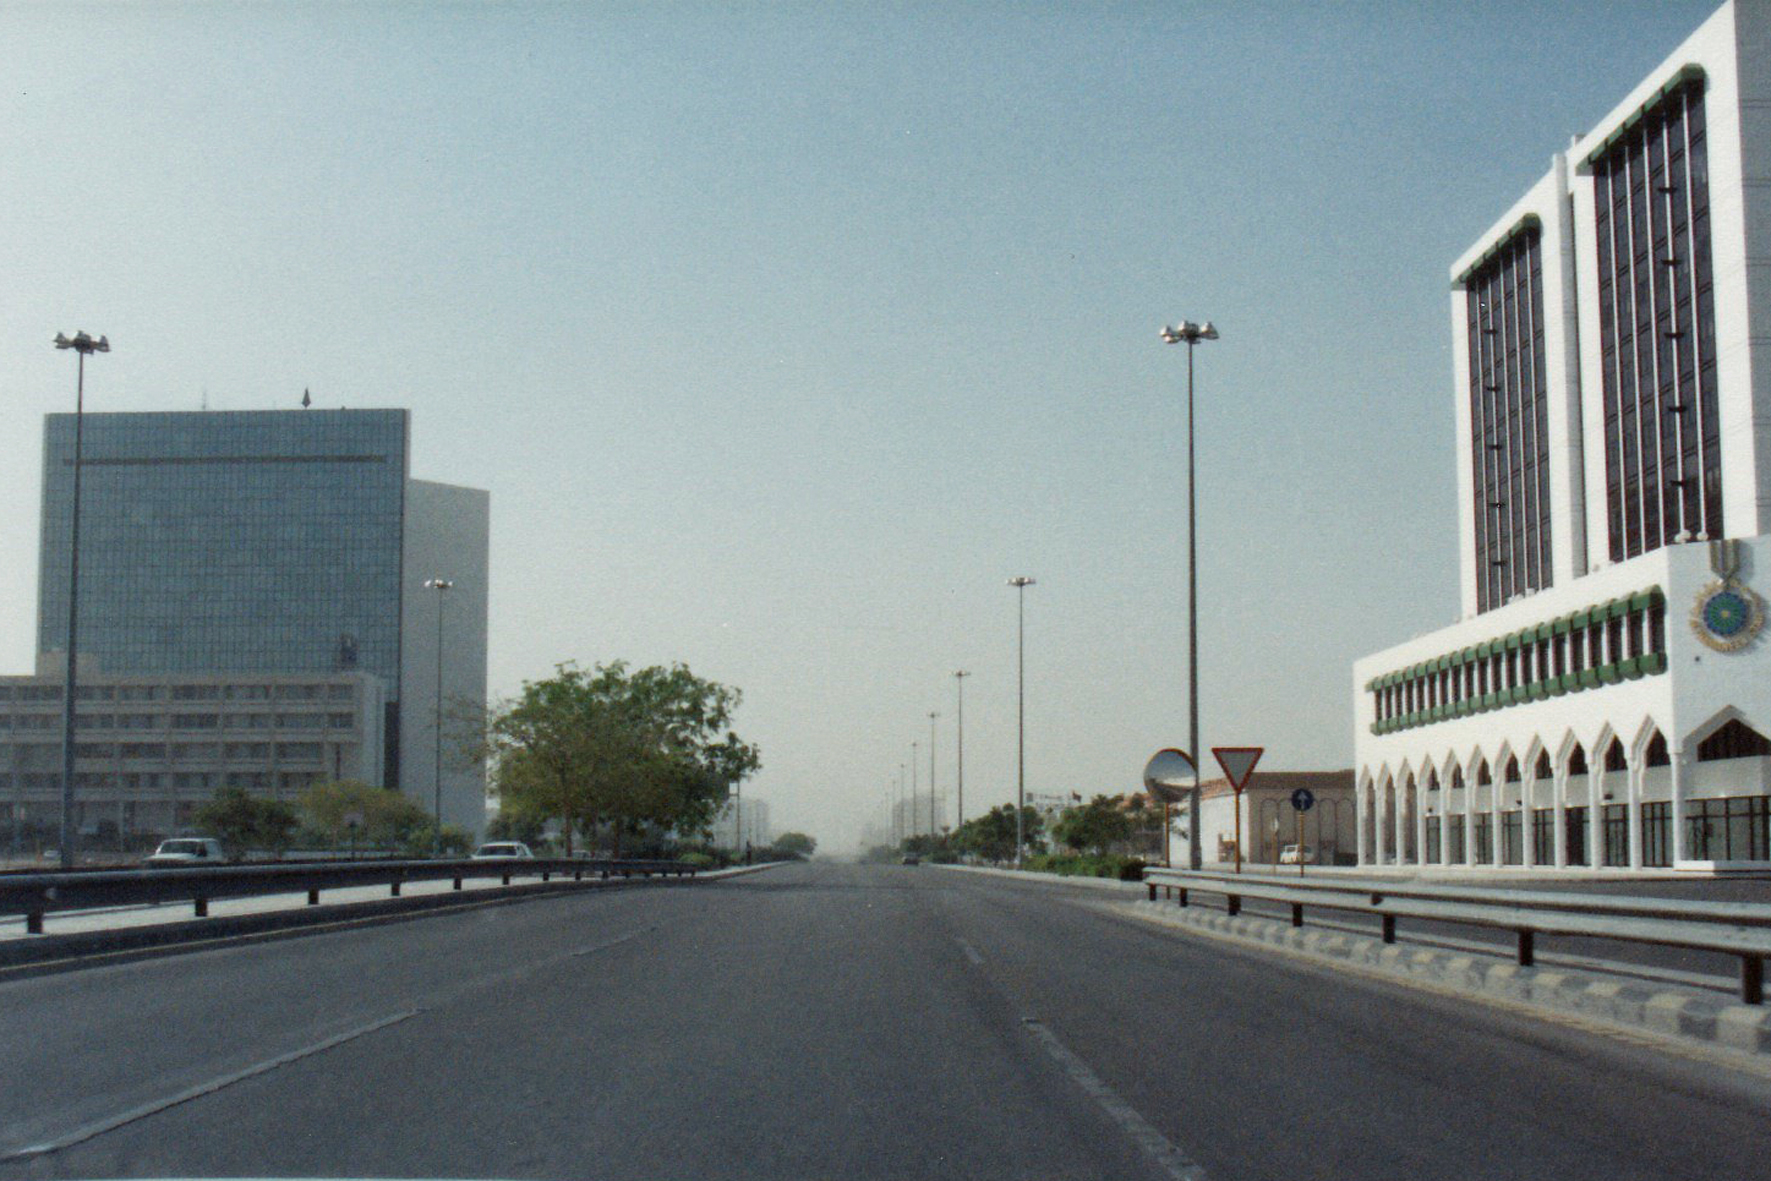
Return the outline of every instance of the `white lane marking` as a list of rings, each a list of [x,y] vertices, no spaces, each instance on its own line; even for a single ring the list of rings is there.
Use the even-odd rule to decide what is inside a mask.
[[[578,958],[611,948],[658,929],[657,925],[647,927],[633,931],[603,942],[578,949],[568,953],[566,958]]]
[[[392,1015],[313,1044],[202,1083],[164,1099],[157,1100],[83,1127],[44,1142],[15,1150],[0,1157],[0,1161],[22,1160],[61,1150],[233,1085],[420,1015],[423,1009],[414,1009]]]
[[[956,938],[956,941],[968,959],[975,965],[980,965],[984,962],[983,958],[969,942],[962,938]]]
[[[1122,1129],[1161,1170],[1176,1181],[1206,1181],[1205,1171],[1151,1125],[1115,1092],[1080,1058],[1060,1042],[1046,1026],[1035,1018],[1023,1018],[1023,1026],[1031,1033],[1041,1046],[1070,1076]]]

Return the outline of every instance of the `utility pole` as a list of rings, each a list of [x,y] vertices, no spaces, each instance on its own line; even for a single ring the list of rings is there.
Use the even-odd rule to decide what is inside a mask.
[[[957,806],[955,824],[955,832],[964,822],[963,795],[963,679],[971,674],[963,669],[955,672],[957,695],[957,755],[956,759],[957,787]]]

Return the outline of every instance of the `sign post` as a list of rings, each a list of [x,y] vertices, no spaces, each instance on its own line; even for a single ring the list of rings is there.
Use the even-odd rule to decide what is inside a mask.
[[[1290,800],[1296,817],[1299,876],[1304,876],[1307,857],[1304,841],[1304,814],[1314,806],[1314,795],[1306,788],[1298,788],[1292,793]]]
[[[1234,806],[1235,826],[1234,830],[1235,872],[1240,874],[1242,870],[1242,833],[1240,800],[1243,789],[1250,779],[1254,768],[1264,751],[1264,747],[1213,747],[1213,754],[1231,785],[1235,796]]]

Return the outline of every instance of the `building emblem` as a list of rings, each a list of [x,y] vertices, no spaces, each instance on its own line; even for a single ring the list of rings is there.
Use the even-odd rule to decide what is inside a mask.
[[[1738,579],[1739,559],[1738,541],[1730,539],[1710,542],[1711,565],[1718,578],[1704,586],[1697,594],[1691,617],[1692,626],[1699,640],[1712,649],[1721,652],[1738,651],[1752,642],[1763,628],[1765,617],[1764,603],[1757,594]]]

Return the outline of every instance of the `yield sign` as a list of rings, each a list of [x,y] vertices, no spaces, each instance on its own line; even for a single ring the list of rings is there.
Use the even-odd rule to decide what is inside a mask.
[[[1212,752],[1236,793],[1241,792],[1252,774],[1254,768],[1264,751],[1264,747],[1213,747]]]

